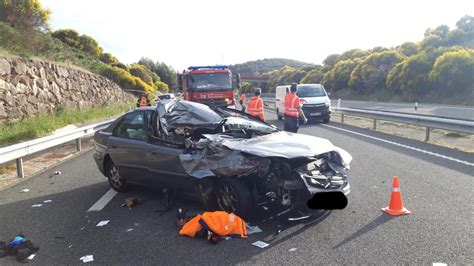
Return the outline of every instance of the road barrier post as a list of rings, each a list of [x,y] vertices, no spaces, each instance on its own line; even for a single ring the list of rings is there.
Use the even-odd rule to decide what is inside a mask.
[[[377,119],[373,119],[373,130],[376,130]]]
[[[344,123],[344,115],[345,114],[341,113],[341,123]]]
[[[425,140],[423,141],[428,142],[430,137],[430,132],[431,128],[430,127],[426,127]]]
[[[21,178],[24,178],[24,172],[23,163],[23,159],[21,158],[17,158],[16,161],[17,172],[17,176]]]
[[[79,153],[81,151],[82,147],[81,142],[81,138],[77,138],[79,139],[76,139],[76,149]]]
[[[341,103],[341,99],[339,98],[337,102],[337,108],[340,108]]]

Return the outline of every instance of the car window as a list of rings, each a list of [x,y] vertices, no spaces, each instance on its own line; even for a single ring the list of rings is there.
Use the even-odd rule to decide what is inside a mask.
[[[136,111],[138,112],[133,112],[125,115],[124,117],[117,126],[114,131],[114,135],[120,137],[126,138],[146,141],[148,139],[145,126],[144,115],[144,111]]]

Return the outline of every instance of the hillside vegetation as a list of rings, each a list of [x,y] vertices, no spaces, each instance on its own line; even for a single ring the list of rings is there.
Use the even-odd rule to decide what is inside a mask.
[[[268,85],[258,84],[269,92],[273,92],[276,86],[293,83],[321,83],[335,97],[341,97],[347,99],[359,99],[389,101],[418,101],[474,105],[474,18],[470,16],[463,16],[456,24],[456,28],[451,29],[444,24],[434,29],[427,29],[422,40],[418,42],[406,42],[398,46],[389,48],[378,47],[368,50],[352,49],[341,54],[334,54],[327,56],[322,65],[315,65],[309,68],[286,65],[276,70],[268,71],[267,67],[255,63],[256,61],[241,64],[254,72],[269,76]],[[253,87],[249,84],[244,84],[244,89],[249,90]]]
[[[123,64],[113,55],[104,51],[95,39],[89,36],[80,34],[72,29],[63,29],[55,31],[50,31],[48,23],[50,11],[42,8],[38,0],[26,0],[24,1],[0,1],[0,53],[40,59],[57,62],[66,65],[74,65],[104,76],[119,84],[123,89],[127,90],[153,92],[157,90],[164,92],[176,86],[175,71],[163,63],[155,62],[145,57],[138,62],[130,65]]]
[[[229,66],[232,72],[238,73],[255,74],[260,74],[275,70],[281,69],[282,67],[287,66],[300,69],[305,68],[311,68],[316,65],[290,59],[276,58],[271,58],[269,59],[263,59],[252,61],[250,61],[240,64],[231,65]]]

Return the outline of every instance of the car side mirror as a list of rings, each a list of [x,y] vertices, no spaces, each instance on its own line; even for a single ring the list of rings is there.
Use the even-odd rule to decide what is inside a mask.
[[[327,93],[328,97],[332,96],[331,95],[331,93]]]

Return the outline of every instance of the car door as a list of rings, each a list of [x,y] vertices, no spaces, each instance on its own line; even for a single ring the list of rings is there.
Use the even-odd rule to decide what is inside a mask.
[[[159,183],[159,186],[171,188],[178,188],[182,190],[189,191],[193,190],[194,186],[194,178],[187,175],[181,164],[179,156],[185,152],[183,148],[164,139],[161,139],[149,144],[148,146],[146,159],[149,165],[150,180],[155,183]]]
[[[146,181],[148,174],[147,164],[145,159],[148,145],[148,136],[146,132],[144,115],[144,111],[138,110],[127,114],[126,114],[114,129],[111,137],[109,138],[108,147],[109,154],[112,160],[117,167],[120,174],[126,178],[129,182],[136,183],[143,183]]]

